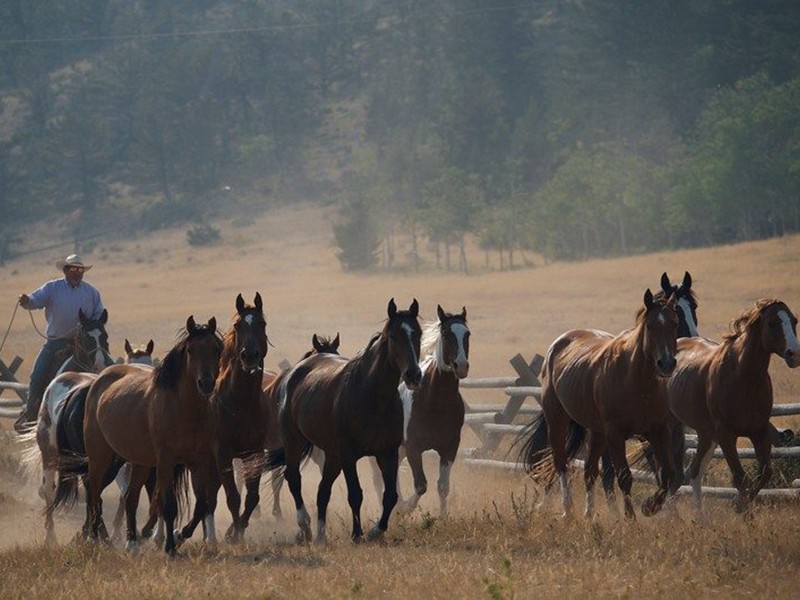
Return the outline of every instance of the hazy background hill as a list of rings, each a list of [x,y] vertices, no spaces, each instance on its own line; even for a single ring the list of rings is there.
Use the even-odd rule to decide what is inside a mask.
[[[113,239],[171,225],[214,228],[218,216],[235,214],[246,221],[269,207],[307,199],[333,207],[334,251],[345,269],[473,269],[488,262],[468,245],[473,241],[503,269],[532,261],[530,251],[548,259],[581,258],[758,239],[800,230],[800,77],[800,5],[795,1],[661,2],[656,0],[502,1],[252,0],[237,1],[7,0],[0,10],[0,261],[68,238],[82,246],[95,235]]]

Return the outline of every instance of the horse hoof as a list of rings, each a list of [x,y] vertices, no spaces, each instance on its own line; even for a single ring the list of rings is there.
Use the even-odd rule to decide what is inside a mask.
[[[126,551],[133,556],[139,555],[139,546],[136,540],[127,540],[125,547]]]
[[[175,529],[173,533],[175,545],[175,549],[176,548],[180,547],[186,540],[182,533],[180,529]],[[172,553],[174,556],[174,548]]]
[[[376,526],[369,530],[366,537],[366,541],[371,542],[379,542],[384,541],[385,537],[385,531]]]
[[[647,517],[650,517],[656,514],[661,509],[662,503],[657,501],[658,500],[652,497],[645,500],[642,504],[641,510],[643,515]]]

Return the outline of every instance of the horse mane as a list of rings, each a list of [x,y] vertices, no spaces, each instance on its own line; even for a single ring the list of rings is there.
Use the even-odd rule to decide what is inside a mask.
[[[222,335],[222,351],[220,357],[221,372],[225,366],[235,361],[236,359],[235,350],[236,352],[235,333],[234,325],[239,321],[235,316],[232,320],[232,326]]]
[[[763,298],[756,301],[754,306],[746,310],[738,317],[730,322],[729,327],[731,332],[723,336],[723,341],[731,341],[736,339],[740,336],[759,319],[762,313],[771,306],[782,303],[778,300],[769,298]]]
[[[441,339],[441,328],[439,320],[425,322],[421,339],[420,350],[420,357],[426,357],[435,353],[436,353]]]
[[[156,387],[167,390],[176,388],[181,378],[183,358],[189,342],[193,338],[210,334],[210,331],[207,325],[197,325],[193,331],[189,332],[184,329],[179,334],[179,338],[174,347],[169,351],[160,364],[155,367],[153,373],[153,380]],[[218,332],[213,332],[214,337],[221,346],[222,342]]]

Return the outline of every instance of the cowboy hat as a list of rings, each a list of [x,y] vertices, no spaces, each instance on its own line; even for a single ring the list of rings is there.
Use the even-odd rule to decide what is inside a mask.
[[[89,264],[84,264],[80,256],[76,254],[70,254],[65,259],[61,259],[56,262],[56,266],[59,270],[63,270],[66,266],[74,266],[81,267],[85,270],[91,269],[93,265]]]

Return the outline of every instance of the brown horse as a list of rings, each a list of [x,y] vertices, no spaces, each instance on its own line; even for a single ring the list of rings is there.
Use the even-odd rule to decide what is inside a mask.
[[[145,346],[133,347],[127,338],[124,341],[124,349],[126,353],[126,358],[125,362],[129,364],[144,364],[152,366],[155,365],[152,356],[154,348],[154,342],[151,338]]]
[[[422,381],[417,389],[411,390],[402,382],[399,387],[405,418],[404,442],[400,449],[400,461],[406,455],[412,471],[414,483],[414,492],[406,502],[400,501],[397,510],[407,514],[417,507],[420,497],[427,492],[427,481],[423,468],[422,455],[425,450],[435,450],[439,456],[439,473],[438,486],[440,515],[443,519],[447,514],[447,499],[450,488],[450,472],[458,452],[465,413],[465,405],[459,390],[459,381],[469,374],[469,343],[470,333],[466,320],[466,307],[458,314],[446,313],[439,304],[437,308],[438,320],[427,324],[423,331],[421,346],[421,361]],[[374,477],[376,488],[381,492],[380,478]],[[378,474],[377,465],[373,462],[374,474]]]
[[[209,515],[213,516],[220,479],[225,490],[227,502],[233,521],[225,537],[234,541],[241,539],[259,499],[259,485],[264,462],[264,442],[266,435],[266,408],[262,395],[262,378],[264,362],[269,348],[261,295],[256,292],[253,305],[246,304],[241,294],[236,297],[236,312],[231,326],[223,337],[223,349],[220,361],[220,372],[210,401],[216,421],[216,437],[214,448],[218,478],[209,495]],[[232,461],[235,457],[244,463],[247,494],[244,511],[240,516],[241,497],[235,483]],[[206,529],[206,536],[215,537],[207,528],[214,527],[212,519]],[[191,536],[192,530],[188,525],[182,532]]]
[[[573,509],[567,474],[566,444],[571,419],[589,432],[589,449],[584,472],[587,493],[585,515],[592,519],[594,504],[594,485],[598,472],[598,459],[607,447],[610,452],[619,486],[623,493],[626,517],[635,517],[630,495],[632,478],[626,457],[625,441],[633,435],[641,435],[651,443],[661,468],[661,481],[658,491],[644,502],[642,510],[645,515],[652,515],[661,508],[674,476],[669,449],[670,417],[660,378],[669,376],[674,370],[678,319],[675,310],[675,296],[657,302],[648,288],[644,295],[644,306],[637,314],[635,327],[616,336],[596,330],[574,330],[564,333],[550,345],[542,371],[542,399],[543,415],[547,422],[554,466],[562,487],[564,515],[571,516]],[[529,469],[536,467],[538,452],[531,451],[532,434],[523,446],[523,456]]]
[[[779,355],[791,369],[800,366],[800,347],[796,333],[797,319],[784,302],[763,298],[731,323],[731,332],[720,344],[700,338],[681,339],[678,343],[677,368],[667,384],[667,392],[670,410],[683,424],[696,430],[698,437],[698,447],[689,469],[697,514],[701,512],[701,489],[703,477],[717,445],[721,447],[733,477],[733,484],[739,492],[734,505],[738,511],[744,511],[759,491],[770,479],[771,429],[769,421],[773,404],[773,390],[768,370],[771,354]],[[747,481],[737,453],[736,443],[739,436],[749,437],[753,445],[759,467],[758,474],[754,482]]]
[[[279,410],[280,393],[283,383],[292,369],[287,369],[278,374],[270,373],[265,375],[263,393],[267,413],[266,420],[266,435],[264,447],[267,451],[273,451],[283,447],[283,439],[278,416]],[[312,349],[304,354],[301,361],[315,354],[339,354],[340,338],[339,333],[333,339],[315,334],[312,337]],[[282,519],[282,514],[280,499],[280,493],[284,480],[282,474],[274,473],[271,479],[273,502],[272,514],[277,519]],[[322,452],[320,451],[311,455],[321,467],[323,458]]]
[[[206,515],[211,484],[215,471],[212,448],[214,437],[214,416],[209,402],[218,372],[222,343],[216,332],[216,320],[212,317],[206,325],[197,325],[192,317],[188,317],[184,334],[155,369],[147,370],[131,365],[118,365],[106,369],[91,386],[88,394],[84,424],[84,434],[89,465],[89,482],[88,499],[92,517],[91,536],[104,535],[100,494],[107,483],[107,475],[115,463],[126,461],[132,464],[130,487],[126,499],[128,548],[136,547],[136,511],[139,493],[152,467],[156,468],[156,504],[167,525],[165,551],[173,556],[176,548],[173,526],[178,512],[176,493],[182,477],[176,478],[185,465],[190,470],[197,498],[196,513]]]
[[[310,519],[301,494],[300,464],[315,445],[325,451],[323,473],[317,495],[318,523],[317,542],[325,542],[326,513],[333,484],[340,472],[344,471],[352,517],[352,539],[359,542],[363,534],[360,512],[363,496],[356,469],[358,459],[365,456],[376,456],[384,481],[383,510],[379,521],[368,535],[369,539],[380,539],[387,529],[389,517],[397,501],[398,448],[402,442],[403,411],[397,388],[401,378],[412,389],[419,385],[421,377],[418,361],[421,333],[418,317],[418,303],[415,298],[408,311],[398,311],[393,298],[388,305],[388,318],[382,331],[371,339],[366,348],[351,360],[332,354],[313,355],[297,364],[287,378],[282,395],[280,418],[285,447],[268,455],[268,469],[275,469],[285,464],[285,476],[296,505],[300,541],[311,540]]]

